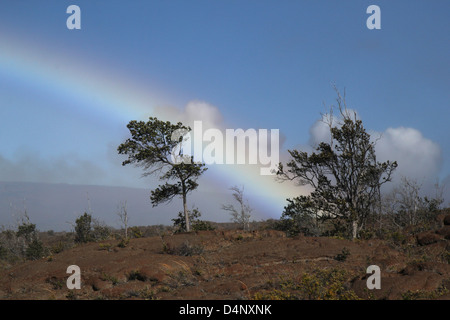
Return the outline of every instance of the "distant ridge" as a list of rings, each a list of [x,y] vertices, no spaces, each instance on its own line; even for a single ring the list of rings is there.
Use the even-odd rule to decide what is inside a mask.
[[[10,182],[0,181],[0,226],[11,228],[17,227],[17,222],[26,210],[31,222],[35,224],[40,231],[71,231],[76,219],[85,212],[91,213],[93,217],[111,227],[121,227],[120,220],[117,214],[121,203],[126,200],[130,226],[167,225],[173,225],[173,220],[182,209],[181,199],[176,198],[170,203],[153,207],[150,200],[150,189],[115,186],[79,185],[60,183]],[[200,210],[202,220],[218,222],[230,222],[230,215],[221,209],[222,204],[232,202],[231,192],[224,193],[213,189],[203,189],[201,185],[198,189],[188,196],[188,209],[195,207]],[[252,220],[258,221],[271,218],[261,206],[262,202],[255,200],[252,204],[255,210]]]
[[[114,227],[119,225],[117,213],[119,204],[127,200],[127,207],[132,225],[161,224],[170,223],[170,215],[158,214],[160,212],[171,210],[170,206],[164,207],[152,208],[149,196],[149,189],[109,186],[80,185],[27,182],[0,182],[0,225],[9,226],[14,226],[16,222],[26,211],[32,223],[35,223],[40,230],[66,231],[70,230],[77,217],[86,211],[90,211],[95,218]]]

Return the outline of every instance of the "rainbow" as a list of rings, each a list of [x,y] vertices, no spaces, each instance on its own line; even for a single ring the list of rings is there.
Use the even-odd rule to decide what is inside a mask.
[[[157,116],[154,112],[155,107],[167,104],[167,94],[158,95],[134,81],[132,77],[114,73],[114,69],[99,65],[94,65],[87,59],[61,54],[52,54],[43,49],[27,46],[17,40],[0,33],[0,43],[2,44],[0,52],[0,74],[4,73],[14,81],[14,79],[30,83],[44,91],[48,91],[63,98],[78,102],[84,112],[94,113],[102,116],[105,121],[128,121],[132,119],[145,119],[152,115]],[[299,188],[293,189],[291,184],[286,183],[280,184],[271,176],[259,176],[259,169],[251,170],[242,166],[230,165],[215,165],[211,170],[214,177],[213,185],[229,186],[244,184],[246,192],[257,197],[261,202],[259,207],[264,207],[272,218],[279,218],[287,198],[299,194]],[[64,73],[57,66],[62,64],[64,65]],[[163,115],[158,115],[162,118],[168,118]]]
[[[141,84],[135,82],[121,74],[115,74],[104,66],[94,65],[89,59],[53,54],[44,50],[40,51],[22,44],[15,39],[0,34],[0,40],[2,44],[0,52],[0,71],[10,76],[33,84],[43,90],[51,90],[51,93],[74,101],[89,102],[83,104],[86,108],[93,107],[89,112],[98,112],[113,118],[134,118],[152,115],[153,107],[161,102],[155,95],[148,92],[148,88],[142,88]],[[60,72],[60,65],[64,65],[64,72]],[[90,106],[94,97],[96,105]]]

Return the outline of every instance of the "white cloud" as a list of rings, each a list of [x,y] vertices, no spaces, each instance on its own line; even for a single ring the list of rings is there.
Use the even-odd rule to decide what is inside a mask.
[[[430,192],[432,189],[440,172],[442,164],[442,151],[439,145],[426,137],[418,130],[413,128],[400,127],[396,128],[388,128],[384,132],[368,131],[375,142],[376,139],[376,155],[378,161],[383,162],[388,160],[393,161],[397,161],[398,166],[394,173],[392,186],[400,182],[402,176],[415,180],[422,184],[422,188],[424,192]],[[313,148],[320,142],[330,142],[330,136],[329,127],[326,121],[326,114],[321,119],[317,121],[311,126],[309,143]],[[339,119],[335,117],[332,123],[337,123]],[[358,118],[357,112],[356,117]]]
[[[396,172],[396,176],[405,176],[420,181],[435,180],[440,171],[442,162],[442,152],[440,146],[436,143],[424,137],[422,133],[416,129],[412,128],[398,127],[400,128],[388,128],[381,136],[376,145],[376,153],[379,161],[393,160],[397,161],[398,165]]]
[[[208,103],[201,101],[190,101],[186,106],[184,112],[184,118],[185,122],[191,124],[197,120],[202,120],[204,128],[222,128],[224,124],[222,115],[217,107]]]
[[[161,120],[168,120],[172,122],[180,121],[185,125],[193,126],[194,121],[202,121],[203,127],[204,129],[212,128],[216,128],[220,129],[224,128],[224,122],[223,117],[218,107],[206,102],[197,100],[194,100],[187,103],[187,105],[182,109],[170,106],[158,107],[154,110],[155,115]]]

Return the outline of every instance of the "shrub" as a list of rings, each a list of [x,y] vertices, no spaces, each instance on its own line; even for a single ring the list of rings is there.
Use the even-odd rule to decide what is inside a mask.
[[[44,256],[45,250],[43,245],[42,242],[36,239],[34,239],[28,246],[25,254],[27,259],[32,260],[36,260],[41,258]]]
[[[93,224],[94,224],[93,228],[91,232],[91,237],[93,241],[99,241],[108,239],[111,234],[111,231],[109,227],[100,223],[100,222],[94,219]]]
[[[190,241],[186,241],[178,247],[173,247],[163,241],[163,253],[182,256],[189,256],[198,255],[202,253],[203,253],[204,248],[200,245],[193,245],[188,242]]]
[[[427,300],[436,299],[440,297],[449,293],[449,291],[443,284],[436,289],[431,291],[421,290],[414,290],[416,291],[409,290],[405,292],[401,295],[403,300]]]
[[[119,280],[115,277],[111,275],[109,275],[103,272],[100,279],[104,281],[108,281],[112,283],[113,286],[117,285],[119,282]]]
[[[186,241],[181,246],[177,248],[176,253],[177,255],[184,256],[189,256],[198,255],[202,253],[203,253],[203,246],[199,245],[193,245]]]
[[[310,300],[359,300],[360,298],[356,295],[354,291],[348,288],[348,284],[350,276],[346,270],[333,268],[335,269],[318,269],[311,273],[304,273],[299,279],[284,279],[273,289],[266,291],[257,292],[253,297],[255,299]]]
[[[139,228],[135,226],[135,227],[130,228],[130,231],[129,229],[131,236],[129,237],[134,238],[141,238],[143,237],[143,233],[142,232]]]
[[[91,227],[92,217],[90,214],[84,213],[84,215],[80,216],[76,221],[75,231],[76,235],[75,238],[75,242],[81,243],[85,243],[91,241]]]
[[[0,260],[7,260],[8,256],[8,251],[4,246],[0,244]]]
[[[207,221],[197,220],[192,223],[192,230],[195,231],[205,231],[212,230],[216,229],[211,225],[211,223]]]
[[[214,228],[210,223],[205,221],[199,220],[199,218],[201,214],[197,208],[195,208],[191,211],[188,211],[189,218],[191,226],[191,230],[194,231],[210,230],[214,230]],[[172,225],[176,228],[175,233],[184,232],[186,231],[186,223],[184,215],[184,213],[179,211],[178,218],[171,220],[175,223]]]
[[[349,252],[348,248],[344,247],[342,250],[342,252],[338,254],[333,258],[336,260],[342,262],[344,262],[350,254],[350,250]]]
[[[129,243],[129,239],[128,238],[126,239],[121,239],[121,240],[118,244],[117,246],[121,248],[125,248]]]
[[[130,272],[128,276],[128,280],[131,281],[136,280],[144,282],[147,280],[147,277],[139,271],[138,270],[134,270]]]
[[[75,242],[80,243],[86,243],[92,241],[98,241],[107,239],[111,234],[110,228],[100,223],[98,220],[92,219],[92,215],[85,213],[76,220],[75,233]]]
[[[306,236],[320,236],[323,232],[323,223],[320,219],[315,208],[314,210],[309,203],[301,202],[305,200],[303,196],[299,198],[291,199],[287,199],[288,203],[285,207],[280,220],[277,225],[277,229],[286,232],[288,236],[294,236],[300,233],[304,234]]]
[[[17,231],[11,230],[5,230],[0,233],[0,258],[11,262],[15,262],[22,259],[26,259],[35,260],[41,258],[46,253],[46,249],[38,237],[38,233],[36,229],[36,225],[30,222],[29,218],[26,214],[22,219],[22,223],[18,226]]]
[[[275,289],[268,292],[257,292],[253,297],[253,299],[258,300],[298,300],[295,296],[288,292],[282,291],[284,290]]]
[[[19,238],[22,237],[26,240],[24,241],[28,242],[28,243],[33,241],[36,235],[36,225],[28,222],[23,222],[20,226],[19,224],[18,231],[16,232],[16,236]]]

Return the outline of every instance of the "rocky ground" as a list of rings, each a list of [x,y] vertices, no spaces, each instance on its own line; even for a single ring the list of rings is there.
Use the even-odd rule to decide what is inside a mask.
[[[244,232],[239,230],[209,231],[131,239],[128,243],[114,240],[79,245],[43,259],[2,267],[0,278],[0,300],[19,299],[222,299],[450,299],[450,216],[446,216],[441,229],[423,233],[399,243],[376,239],[353,241],[322,237],[302,237],[287,238],[283,232],[271,230]],[[366,268],[371,265],[379,265],[381,273],[381,289],[368,290]],[[81,271],[81,289],[68,289],[66,283],[70,274],[66,273],[68,265],[78,265]]]

